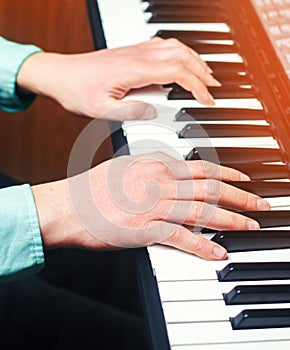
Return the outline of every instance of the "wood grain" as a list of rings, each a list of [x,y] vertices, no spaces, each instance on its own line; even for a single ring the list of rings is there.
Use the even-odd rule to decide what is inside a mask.
[[[26,182],[33,184],[50,181],[66,177],[68,159],[73,145],[81,130],[87,125],[90,120],[77,117],[66,112],[54,102],[39,96],[35,103],[25,111],[15,114],[0,112],[0,171]],[[83,52],[90,51],[94,49],[85,0],[0,0],[0,35],[17,42],[26,43],[33,43],[41,47],[46,51],[69,53]],[[110,139],[107,139],[98,150],[94,159],[94,165],[112,157],[112,149]],[[98,132],[94,141],[99,142],[108,132],[108,126],[106,122],[100,120]]]

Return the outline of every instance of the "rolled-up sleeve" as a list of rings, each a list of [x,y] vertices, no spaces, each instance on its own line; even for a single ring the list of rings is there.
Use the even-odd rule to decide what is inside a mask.
[[[28,184],[16,186],[0,189],[0,283],[10,281],[29,274],[34,274],[40,271],[44,265],[44,255],[42,243],[37,212],[31,188]]]
[[[19,97],[16,91],[16,81],[18,72],[21,66],[25,60],[31,55],[37,52],[43,51],[38,47],[33,45],[28,45],[20,44],[7,40],[0,36],[0,109],[4,110],[8,112],[17,112],[23,110],[29,106],[35,99],[36,95],[32,93],[28,93],[23,96]]]

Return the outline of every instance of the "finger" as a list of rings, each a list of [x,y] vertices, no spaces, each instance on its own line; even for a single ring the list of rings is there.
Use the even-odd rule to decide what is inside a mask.
[[[217,180],[212,179],[210,180],[195,180],[169,181],[162,184],[162,197],[166,200],[183,200],[200,201],[218,205],[233,209],[246,211],[259,210],[269,210],[270,206],[268,202],[256,195],[227,184]]]
[[[248,181],[251,179],[247,175],[235,169],[227,167],[221,166],[217,164],[206,161],[201,160],[195,161],[188,161],[177,160],[170,162],[166,163],[169,170],[173,176],[175,180],[198,179],[206,179],[204,178],[212,179],[216,179],[226,181]]]
[[[102,114],[97,117],[101,119],[122,121],[131,120],[145,120],[155,118],[157,113],[156,108],[151,105],[147,103],[139,101],[123,101],[111,98],[113,99],[107,99],[104,104]]]
[[[200,235],[195,234],[191,232],[182,226],[169,223],[162,223],[164,226],[164,231],[168,231],[169,235],[167,238],[157,243],[164,245],[170,246],[178,249],[198,256],[207,260],[224,260],[227,256],[227,252],[224,248],[217,244]]]
[[[214,78],[211,73],[209,68],[206,64],[195,51],[191,50],[187,50],[183,56],[183,62],[184,62],[187,69],[193,74],[197,76],[205,85],[212,86],[221,86],[221,83]]]
[[[260,228],[259,224],[254,220],[243,215],[226,210],[207,203],[196,201],[182,201],[178,200],[170,203],[168,200],[168,205],[163,204],[159,206],[158,211],[159,209],[158,215],[163,220],[180,224],[184,224],[196,227],[206,227],[219,230],[256,230]]]
[[[186,90],[191,92],[192,94],[196,99],[198,101],[203,104],[211,106],[214,105],[214,99],[212,96],[209,92],[204,82],[196,76],[193,72],[188,69],[183,68],[179,71],[176,78],[175,77],[175,82]]]
[[[198,53],[177,39],[175,38],[170,38],[168,39],[163,39],[162,47],[166,49],[166,51],[173,59],[177,57],[184,62],[188,62],[190,63],[194,62],[195,68],[197,72],[199,71],[201,76],[207,75],[210,80],[210,74],[211,70],[208,66],[206,62],[202,59]]]

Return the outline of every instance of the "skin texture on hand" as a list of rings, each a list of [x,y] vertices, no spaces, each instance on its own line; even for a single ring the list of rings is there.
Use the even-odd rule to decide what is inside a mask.
[[[149,119],[154,117],[156,112],[153,106],[139,101],[120,101],[130,90],[154,84],[163,84],[176,83],[192,93],[198,101],[206,105],[213,105],[214,101],[206,86],[220,86],[219,82],[214,79],[206,63],[191,49],[175,39],[168,39],[154,38],[149,41],[131,46],[113,49],[107,49],[88,53],[74,54],[37,53],[26,59],[19,71],[17,78],[17,86],[38,94],[54,99],[67,110],[81,116],[99,118],[106,114],[112,119],[121,121],[131,119]],[[109,115],[109,111],[115,110],[125,104],[133,106],[131,110],[126,109],[126,115]]]
[[[188,225],[194,228],[203,227],[236,230],[259,229],[259,224],[251,219],[238,214],[238,210],[269,210],[269,204],[257,196],[231,186],[222,181],[231,181],[250,180],[247,176],[235,170],[203,161],[180,161],[158,152],[139,156],[126,156],[113,159],[74,177],[56,182],[32,187],[38,212],[43,241],[45,248],[72,247],[99,250],[115,249],[160,244],[174,247],[209,260],[225,259],[227,254],[223,247],[187,229]]]

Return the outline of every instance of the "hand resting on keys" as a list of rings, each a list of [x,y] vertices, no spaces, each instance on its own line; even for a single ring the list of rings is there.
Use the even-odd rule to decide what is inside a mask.
[[[206,105],[213,105],[213,99],[206,86],[217,86],[221,85],[212,76],[208,67],[196,52],[175,39],[167,39],[155,38],[137,45],[113,49],[107,49],[88,53],[74,54],[61,54],[41,52],[36,53],[27,58],[21,67],[17,79],[18,86],[37,94],[49,97],[60,103],[65,109],[78,115],[97,118],[106,114],[107,118],[120,120],[153,118],[156,113],[154,107],[146,103],[136,103],[137,101],[125,102],[121,100],[131,89],[143,87],[153,84],[162,84],[177,83],[195,96],[197,100]],[[109,111],[120,109],[124,104],[131,105],[131,109],[126,108],[126,114],[110,114]]]
[[[157,152],[139,156],[123,156],[103,163],[82,174],[56,182],[33,186],[33,192],[38,212],[43,241],[45,248],[74,247],[97,250],[106,250],[151,245],[156,243],[171,246],[207,259],[225,259],[227,254],[224,248],[209,240],[188,230],[185,225],[196,227],[203,226],[216,229],[242,230],[259,228],[258,223],[236,212],[240,210],[269,210],[269,204],[257,196],[229,185],[222,181],[231,181],[250,180],[247,176],[236,170],[203,161],[180,161],[161,153]]]

